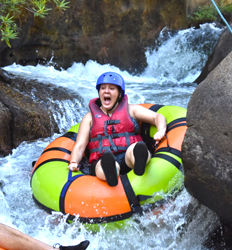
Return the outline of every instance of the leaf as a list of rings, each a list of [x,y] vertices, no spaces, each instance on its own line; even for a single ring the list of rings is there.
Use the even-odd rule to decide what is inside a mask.
[[[9,48],[10,47],[11,49],[11,43],[10,45],[9,39],[6,39],[5,41]]]

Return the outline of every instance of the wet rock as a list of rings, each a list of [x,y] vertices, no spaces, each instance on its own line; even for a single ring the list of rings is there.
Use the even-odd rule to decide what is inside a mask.
[[[5,82],[10,83],[11,81],[10,77],[8,77],[8,73],[4,70],[1,68],[0,69],[0,79],[4,81]]]
[[[209,57],[209,58],[200,75],[194,82],[198,84],[202,82],[213,69],[232,51],[232,35],[228,28],[225,28],[225,29],[221,35],[213,51]],[[232,19],[232,14],[231,17]]]
[[[232,75],[231,69],[232,65],[232,51],[207,77],[196,89],[193,94],[188,105],[187,118],[187,124],[188,128],[184,140],[182,150],[182,156],[185,173],[185,185],[190,194],[192,195],[202,203],[218,214],[220,218],[232,227],[232,194],[231,190],[232,182],[232,149],[231,144],[232,132],[231,111],[232,89],[231,81]]]
[[[11,149],[16,147],[23,141],[33,140],[50,136],[55,132],[54,125],[51,125],[52,123],[49,113],[45,105],[37,101],[13,88],[1,81],[0,82],[0,90],[1,88],[0,96],[0,100],[8,110],[10,114],[11,119],[8,118],[7,123],[3,129],[3,133],[8,134],[8,140],[11,139]],[[0,119],[3,120],[4,118],[4,113],[1,113]],[[2,141],[1,146],[4,150],[4,141]]]
[[[220,226],[219,226],[211,233],[210,234],[204,243],[204,247],[209,250],[231,250],[232,248],[232,230],[228,227],[222,222]]]
[[[11,153],[12,146],[11,135],[10,131],[11,131],[10,127],[12,118],[9,110],[1,101],[0,103],[0,156],[5,156]]]
[[[66,112],[64,103],[68,102],[71,106],[75,105],[77,114],[81,114],[84,104],[84,100],[78,93],[74,93],[66,89],[49,84],[45,84],[36,80],[27,80],[10,74],[7,76],[11,79],[10,83],[0,80],[0,133],[0,156],[4,156],[9,154],[13,148],[16,148],[22,141],[30,141],[48,137],[56,133],[63,132],[65,131],[59,131],[58,123],[64,118],[66,123],[70,122],[65,117]],[[71,119],[75,120],[75,116]]]

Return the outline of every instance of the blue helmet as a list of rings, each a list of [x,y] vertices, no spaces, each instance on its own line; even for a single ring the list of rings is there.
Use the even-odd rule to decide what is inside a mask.
[[[125,83],[123,78],[120,74],[113,72],[106,72],[99,76],[99,77],[96,84],[96,88],[99,92],[100,86],[101,84],[106,83],[113,84],[118,86],[121,87],[122,91],[122,98],[124,97],[125,93]]]

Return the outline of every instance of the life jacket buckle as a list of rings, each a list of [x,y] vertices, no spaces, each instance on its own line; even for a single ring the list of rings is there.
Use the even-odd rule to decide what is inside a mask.
[[[117,134],[111,134],[110,136],[112,139],[119,138],[119,135]]]
[[[111,125],[114,124],[114,120],[108,120],[106,121],[107,125]]]
[[[106,123],[108,125],[119,124],[120,122],[120,120],[107,120]]]

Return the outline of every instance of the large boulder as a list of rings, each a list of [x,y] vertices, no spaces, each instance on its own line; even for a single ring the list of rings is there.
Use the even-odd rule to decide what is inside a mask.
[[[10,126],[12,118],[11,114],[9,110],[4,104],[0,102],[0,156],[5,156],[11,153],[12,145],[12,143],[10,131],[11,131]]]
[[[17,17],[18,24],[20,29],[19,39],[11,41],[12,48],[8,48],[6,44],[0,41],[0,65],[1,67],[15,63],[26,65],[47,64],[51,59],[57,68],[67,68],[71,66],[73,62],[80,62],[85,63],[90,59],[102,64],[109,63],[132,73],[142,72],[147,65],[145,52],[147,48],[155,44],[155,40],[162,29],[166,26],[173,29],[186,28],[188,24],[186,16],[186,0],[180,0],[163,1],[155,0],[151,1],[119,0],[114,1],[100,0],[71,0],[69,9],[61,13],[55,9],[53,5],[49,6],[53,9],[45,19],[38,17],[34,18],[31,12],[24,10],[21,15]]]
[[[62,88],[32,80],[26,80],[18,77],[3,75],[5,76],[0,78],[0,156],[5,156],[11,153],[12,149],[17,147],[21,142],[34,140],[51,136],[55,133],[61,132],[58,127],[59,119],[56,118],[66,116],[61,103],[71,102],[74,106],[77,102],[83,104],[83,98],[77,94]],[[77,113],[81,112],[82,105],[76,106]],[[2,80],[1,78],[7,79],[7,82]]]
[[[232,194],[231,190],[232,184],[232,145],[231,141],[232,135],[231,103],[232,97],[232,70],[232,51],[207,77],[196,89],[193,94],[188,105],[187,118],[187,124],[188,128],[184,140],[182,148],[182,155],[185,174],[185,186],[189,193],[212,210],[216,212],[226,223],[232,227]]]
[[[4,156],[10,153],[13,148],[15,148],[22,142],[50,136],[55,132],[58,132],[56,124],[52,120],[47,108],[44,104],[32,99],[30,96],[28,96],[13,88],[4,82],[0,80],[0,104],[0,118],[1,124],[0,128],[1,132],[0,147],[0,155]]]

